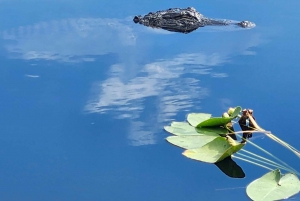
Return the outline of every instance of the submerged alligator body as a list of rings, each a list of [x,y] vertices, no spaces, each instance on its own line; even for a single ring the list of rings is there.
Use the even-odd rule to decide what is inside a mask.
[[[144,16],[139,15],[134,17],[133,22],[141,24],[150,27],[155,28],[159,28],[174,32],[189,33],[201,27],[212,25],[222,26],[229,25],[235,25],[239,26],[243,28],[251,28],[256,26],[253,22],[247,21],[236,22],[229,20],[225,20],[213,19],[205,17],[194,8],[193,7],[189,7],[184,9],[176,8],[172,8],[165,10],[155,12],[151,12]]]

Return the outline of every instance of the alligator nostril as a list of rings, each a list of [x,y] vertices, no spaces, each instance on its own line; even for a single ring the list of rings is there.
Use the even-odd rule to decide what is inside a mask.
[[[137,23],[139,22],[139,17],[137,16],[135,16],[133,20],[136,24]]]

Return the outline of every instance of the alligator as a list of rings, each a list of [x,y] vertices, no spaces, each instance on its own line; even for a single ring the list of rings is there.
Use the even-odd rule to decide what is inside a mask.
[[[155,28],[159,28],[170,31],[174,32],[189,33],[201,27],[212,25],[222,26],[229,25],[236,25],[243,28],[251,28],[255,27],[255,23],[248,21],[244,21],[238,22],[230,20],[222,19],[213,19],[205,17],[194,8],[192,6],[187,8],[172,8],[155,12],[150,12],[144,16],[138,15],[134,17],[133,22],[141,24],[150,27]]]

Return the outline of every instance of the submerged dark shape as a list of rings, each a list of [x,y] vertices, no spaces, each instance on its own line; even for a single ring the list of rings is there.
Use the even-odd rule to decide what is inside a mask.
[[[244,178],[245,176],[245,174],[243,170],[236,162],[231,159],[231,157],[228,157],[223,160],[214,164],[225,174],[230,177],[235,178]]]
[[[172,8],[165,10],[154,12],[150,12],[146,15],[144,17],[140,15],[134,17],[133,21],[136,23],[142,24],[149,27],[155,28],[159,28],[174,32],[189,33],[201,27],[212,25],[222,26],[229,25],[236,25],[243,28],[250,28],[255,27],[255,24],[249,21],[233,22],[235,21],[227,20],[212,19],[205,17],[197,11],[194,7],[189,7],[184,9],[176,8]]]

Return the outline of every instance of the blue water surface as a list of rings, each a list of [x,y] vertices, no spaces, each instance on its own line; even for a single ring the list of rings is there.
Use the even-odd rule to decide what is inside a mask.
[[[72,0],[35,1],[2,0],[0,4],[0,132],[0,200],[10,201],[57,200],[111,201],[126,200],[136,201],[229,200],[249,200],[245,188],[250,182],[266,173],[266,169],[241,161],[236,160],[246,173],[246,179],[230,179],[215,166],[187,159],[181,154],[183,150],[167,143],[164,139],[169,135],[162,128],[174,121],[185,121],[187,114],[193,112],[207,112],[219,117],[230,106],[240,106],[253,109],[256,118],[260,125],[300,150],[298,122],[298,107],[300,99],[299,77],[300,29],[299,1],[214,1],[126,1],[107,0],[95,1]],[[203,27],[189,34],[173,33],[136,24],[132,20],[135,15],[175,7],[185,7],[192,6],[208,17],[225,19],[254,21],[257,26],[251,30],[235,27]],[[261,134],[254,134],[252,141],[262,146],[300,171],[299,158]],[[259,154],[260,152],[247,144],[245,148]],[[300,195],[296,195],[290,200],[300,200]]]

